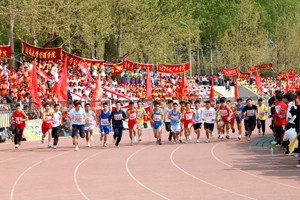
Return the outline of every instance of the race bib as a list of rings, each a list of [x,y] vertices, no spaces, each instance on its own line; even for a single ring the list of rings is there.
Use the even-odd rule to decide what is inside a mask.
[[[264,116],[264,110],[258,110],[258,115],[260,116]]]
[[[86,122],[87,123],[93,123],[93,117],[87,117]]]
[[[21,119],[23,119],[23,117],[15,117],[15,123],[18,124],[22,124]]]
[[[186,120],[191,120],[192,118],[192,113],[188,113],[190,114],[186,114]]]
[[[106,126],[104,125],[109,125],[109,120],[107,119],[101,119],[101,125]]]
[[[118,115],[114,115],[114,119],[117,120],[122,120],[122,114],[116,114]]]
[[[52,116],[45,116],[45,120],[51,120],[52,118]]]
[[[136,111],[135,113],[131,113],[129,116],[130,121],[131,120],[135,120],[136,118]]]
[[[178,116],[171,116],[171,120],[174,121],[178,121]]]
[[[74,117],[76,122],[82,122],[83,120],[83,119],[82,115],[75,115]]]
[[[237,111],[235,112],[236,116],[241,116],[241,111]]]
[[[212,112],[206,112],[205,115],[206,118],[212,117]]]
[[[255,115],[255,111],[253,110],[247,110],[247,116],[254,116]]]
[[[142,119],[143,118],[143,114],[144,113],[140,112],[138,114],[138,119]]]
[[[154,121],[160,121],[161,120],[161,116],[159,115],[154,115]]]
[[[226,110],[220,110],[220,115],[223,116],[227,116],[228,115],[228,111]]]

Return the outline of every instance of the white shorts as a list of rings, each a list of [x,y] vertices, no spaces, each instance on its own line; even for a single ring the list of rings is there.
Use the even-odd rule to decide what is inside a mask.
[[[182,131],[181,130],[181,129],[180,125],[175,125],[177,126],[171,126],[171,132],[174,133]]]
[[[94,130],[94,126],[93,125],[89,125],[91,126],[88,126],[84,128],[86,132],[87,131],[93,131]]]
[[[137,127],[140,131],[141,130],[144,128],[144,125],[142,124],[137,123]]]

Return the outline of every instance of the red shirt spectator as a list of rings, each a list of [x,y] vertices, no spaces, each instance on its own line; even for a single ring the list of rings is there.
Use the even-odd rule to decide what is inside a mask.
[[[275,109],[275,125],[285,125],[286,119],[285,114],[281,113],[280,110],[283,109],[281,110],[286,110],[286,104],[282,102],[284,101],[280,101],[276,104]]]

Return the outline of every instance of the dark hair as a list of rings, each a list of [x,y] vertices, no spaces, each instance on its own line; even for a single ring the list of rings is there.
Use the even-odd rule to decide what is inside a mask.
[[[184,100],[183,102],[182,100],[180,103],[181,106],[181,104],[185,104]]]
[[[291,91],[287,92],[284,96],[284,98],[288,100],[289,102],[293,101],[294,97],[293,93]]]
[[[132,101],[128,103],[130,104],[128,105],[134,105],[134,102]]]
[[[217,99],[216,104],[220,104],[220,101],[218,100]]]
[[[225,98],[221,98],[220,101],[220,103],[225,103]]]
[[[85,107],[89,105],[90,107],[90,103],[86,103],[85,106]]]
[[[204,103],[208,103],[211,104],[211,103],[209,100],[205,100]]]
[[[249,98],[245,101],[248,102],[249,100],[253,101],[251,100],[253,99]]]
[[[21,107],[20,104],[16,104],[16,107]]]
[[[263,99],[261,98],[259,98],[258,101],[263,101]]]
[[[137,105],[139,103],[143,103],[140,101],[141,100],[137,101]]]
[[[59,104],[55,104],[54,107],[55,109],[57,106],[61,106]]]
[[[159,102],[155,102],[154,105],[154,106],[159,105],[161,104]]]
[[[278,101],[282,101],[283,97],[281,93],[280,94],[276,94],[276,97],[275,97]]]
[[[169,100],[168,103],[169,105],[169,103],[173,103],[173,100]]]
[[[275,92],[276,96],[277,94],[281,94],[283,93],[279,90],[276,90]]]
[[[73,103],[75,106],[76,104],[76,103],[80,102],[78,100],[74,100]]]
[[[116,104],[119,104],[117,103],[121,104],[121,102],[120,101],[116,101]]]
[[[227,103],[230,102],[231,104],[231,99],[230,101],[228,98]]]
[[[189,101],[185,103],[185,106],[189,105],[187,104],[191,105],[191,103]]]
[[[45,108],[48,104],[50,107],[49,103],[45,103],[44,106]]]
[[[82,105],[80,104],[82,103],[78,102],[76,104],[75,102],[75,107],[78,105]]]
[[[175,105],[179,106],[178,105],[177,103],[173,103],[173,107]]]
[[[197,104],[196,103],[200,104],[200,102],[201,101],[197,100],[193,103]]]
[[[237,101],[237,102],[240,101],[242,102],[243,101],[242,98],[238,98]]]
[[[108,103],[107,104],[106,102],[101,105],[105,106],[103,105],[108,105]]]

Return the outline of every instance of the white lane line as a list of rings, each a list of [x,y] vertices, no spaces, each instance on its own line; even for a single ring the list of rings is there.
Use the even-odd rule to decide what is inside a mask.
[[[10,158],[0,161],[0,163],[6,162],[6,161],[14,159],[27,155],[31,154],[33,153],[26,153],[26,154],[19,156],[11,158]]]
[[[289,185],[275,181],[262,177],[258,175],[253,174],[248,172],[234,167],[224,162],[217,158],[214,154],[214,149],[218,144],[219,146],[219,143],[217,144],[211,149],[211,153],[214,158],[218,161],[227,166],[231,168],[247,174],[255,177],[258,178],[274,183],[275,183],[285,186],[297,189],[300,189],[299,187],[297,187]]]
[[[109,150],[109,149],[102,151],[95,154],[87,158],[77,165],[77,166],[74,172],[74,181],[76,186],[78,190],[81,194],[86,200],[90,200],[88,198],[83,192],[80,188],[77,181],[76,175],[79,168],[82,164],[88,160],[93,157]]]
[[[35,164],[31,166],[27,169],[19,176],[15,182],[11,191],[11,195],[10,199],[13,200],[13,196],[15,188],[18,182],[25,173],[34,167],[41,163],[51,159],[62,155],[71,152],[69,151],[67,152],[66,152],[53,156],[38,162]]]
[[[236,195],[249,199],[256,199],[245,195],[240,194],[226,189],[215,185],[201,179],[197,177],[190,174],[181,168],[177,165],[175,163],[173,160],[173,154],[180,148],[184,146],[186,145],[182,145],[178,147],[171,153],[170,158],[170,159],[174,166],[187,175],[206,184],[219,189]]]
[[[128,164],[129,160],[136,154],[141,151],[152,146],[153,145],[149,146],[148,146],[141,149],[137,151],[130,155],[126,161],[126,169],[128,173],[131,177],[132,178],[140,185],[151,192],[163,198],[164,199],[170,200],[168,198],[154,191],[143,184],[134,177],[131,173],[129,169]]]

